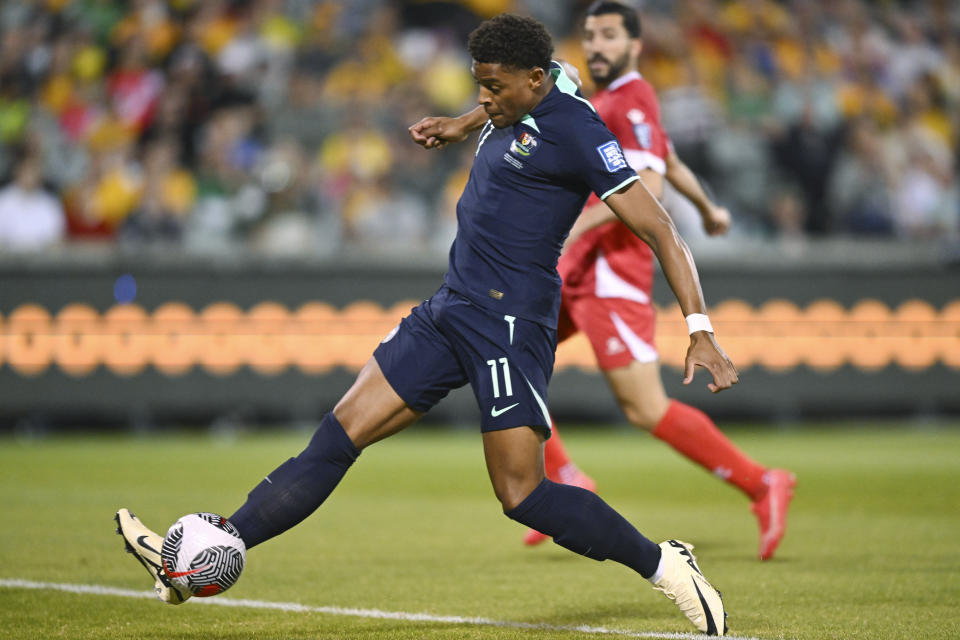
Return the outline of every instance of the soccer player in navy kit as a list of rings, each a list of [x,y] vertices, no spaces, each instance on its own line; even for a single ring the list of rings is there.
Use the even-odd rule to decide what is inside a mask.
[[[787,514],[797,479],[789,470],[769,468],[750,458],[731,441],[703,411],[668,397],[664,389],[654,339],[653,256],[648,246],[592,195],[570,233],[557,269],[563,280],[558,328],[559,343],[582,331],[590,341],[599,366],[627,419],[749,496],[760,530],[759,559],[770,560],[785,533]],[[597,0],[587,9],[582,30],[582,44],[596,89],[589,101],[620,142],[626,159],[655,196],[661,196],[665,179],[699,207],[708,234],[724,233],[730,223],[730,213],[713,203],[685,164],[678,158],[661,123],[660,110],[654,89],[636,70],[642,46],[640,17],[635,10],[616,0]],[[467,130],[477,130],[487,119],[480,107],[457,118],[425,118],[410,128],[412,140],[428,148],[443,146],[446,142],[461,139],[460,125]],[[547,478],[593,490],[597,485],[571,461],[555,424],[544,449]],[[528,545],[538,544],[549,538],[531,528],[523,540]]]
[[[670,598],[701,631],[722,636],[726,629],[723,601],[698,568],[689,545],[671,539],[658,545],[647,539],[596,494],[576,487],[554,483],[544,477],[543,445],[552,424],[547,408],[547,387],[553,368],[561,281],[555,269],[562,245],[590,192],[595,192],[655,251],[684,313],[702,323],[705,306],[692,258],[670,220],[627,163],[616,140],[559,65],[551,61],[552,43],[544,27],[532,19],[504,14],[483,23],[469,37],[473,74],[479,86],[478,101],[490,119],[480,132],[473,169],[457,207],[458,227],[444,284],[385,337],[343,398],[325,417],[305,450],[276,469],[249,493],[246,503],[230,517],[249,549],[297,524],[321,505],[365,447],[409,426],[451,391],[470,382],[481,410],[484,453],[494,491],[508,517],[550,535],[557,544],[596,560],[612,559],[634,569]],[[123,508],[116,517],[128,545],[155,578],[158,597],[173,604],[184,598],[166,579],[154,552],[163,540]],[[737,371],[707,330],[693,330],[686,363],[688,379],[698,365],[712,374],[711,389],[720,390],[737,382]]]

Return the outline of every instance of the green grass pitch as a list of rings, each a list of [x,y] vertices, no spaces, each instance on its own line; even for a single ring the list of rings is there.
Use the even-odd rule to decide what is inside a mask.
[[[307,433],[248,434],[227,440],[198,435],[56,437],[34,440],[0,439],[0,638],[380,639],[445,638],[552,639],[610,637],[553,627],[587,625],[638,634],[643,637],[694,630],[672,604],[624,566],[582,559],[550,543],[534,550],[521,546],[523,528],[503,516],[488,484],[478,433],[417,427],[366,451],[325,506],[301,525],[252,551],[240,583],[219,599],[245,599],[530,623],[551,628],[498,627],[465,622],[386,619],[189,603],[175,608],[147,599],[13,587],[12,580],[92,585],[142,591],[150,586],[145,572],[123,550],[111,516],[125,505],[159,531],[185,512],[208,510],[229,514],[263,475],[306,443]],[[756,525],[745,498],[649,437],[626,429],[566,429],[566,444],[581,466],[595,476],[606,499],[656,542],[674,536],[694,543],[704,573],[724,592],[732,635],[760,638],[814,639],[851,638],[954,639],[960,637],[960,423],[922,429],[887,423],[880,427],[846,423],[791,429],[731,429],[734,439],[758,460],[795,470],[800,478],[787,536],[773,562],[755,561]]]

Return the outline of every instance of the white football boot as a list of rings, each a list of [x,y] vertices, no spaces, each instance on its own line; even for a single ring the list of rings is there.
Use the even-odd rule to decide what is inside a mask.
[[[669,540],[660,544],[663,566],[662,575],[654,584],[654,588],[662,592],[671,599],[697,628],[708,635],[724,636],[727,632],[726,615],[721,595],[706,579],[700,570],[692,553],[693,545],[675,540]]]
[[[127,509],[123,508],[116,513],[114,518],[118,526],[116,532],[124,538],[127,552],[133,555],[144,567],[155,581],[154,590],[158,599],[168,604],[177,605],[182,603],[192,595],[189,591],[182,591],[176,588],[169,580],[164,573],[160,551],[164,538],[146,527],[138,518]]]

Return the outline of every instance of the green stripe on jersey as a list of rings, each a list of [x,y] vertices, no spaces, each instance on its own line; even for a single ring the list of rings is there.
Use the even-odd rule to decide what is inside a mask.
[[[578,88],[574,82],[570,79],[562,69],[562,66],[551,68],[549,72],[553,79],[557,87],[561,92],[571,96],[581,101],[590,107],[595,113],[596,109],[588,100],[576,95]],[[520,120],[520,124],[524,124],[541,133],[533,117],[527,114]]]
[[[549,73],[553,76],[556,86],[560,91],[577,99],[589,106],[591,110],[596,111],[595,107],[587,100],[576,94],[578,87],[566,74],[562,69],[562,65],[556,63],[561,66],[551,68]]]

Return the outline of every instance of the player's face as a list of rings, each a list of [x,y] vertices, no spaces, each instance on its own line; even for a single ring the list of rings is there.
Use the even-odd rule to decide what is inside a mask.
[[[599,86],[605,86],[636,65],[641,46],[639,39],[631,38],[624,26],[622,16],[614,13],[587,17],[584,24],[582,44],[592,80]]]
[[[478,85],[478,103],[483,107],[494,126],[500,128],[515,124],[537,104],[539,97],[536,92],[543,82],[546,75],[541,68],[527,69],[515,69],[511,67],[505,67],[499,63],[479,63],[474,61],[471,70]]]

